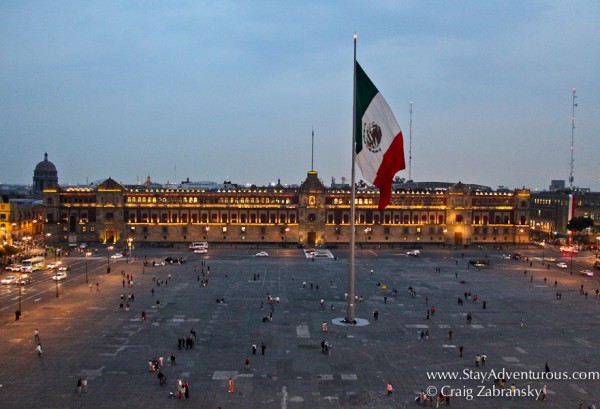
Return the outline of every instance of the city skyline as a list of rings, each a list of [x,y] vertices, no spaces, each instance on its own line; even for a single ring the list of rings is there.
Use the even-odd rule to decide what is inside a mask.
[[[408,180],[410,101],[413,105],[412,180],[456,182],[547,190],[551,179],[568,180],[570,168],[572,89],[577,87],[574,169],[574,185],[600,191],[594,129],[600,125],[599,64],[600,5],[589,0],[574,3],[514,2],[399,3],[379,1],[370,4],[333,2],[240,2],[125,5],[116,3],[92,2],[76,5],[61,1],[42,3],[5,3],[0,6],[0,50],[5,57],[0,63],[0,133],[8,152],[0,163],[0,183],[31,184],[34,168],[46,152],[57,168],[60,185],[79,184],[110,178],[128,184],[143,183],[148,175],[157,183],[206,180],[261,185],[272,183],[300,184],[311,167],[311,131],[315,132],[314,168],[325,183],[350,177],[352,114],[352,43],[354,31],[358,33],[358,60],[390,105],[403,132],[407,169],[396,175]]]

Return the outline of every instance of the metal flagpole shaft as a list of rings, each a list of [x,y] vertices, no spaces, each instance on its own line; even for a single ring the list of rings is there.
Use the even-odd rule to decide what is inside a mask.
[[[356,192],[355,185],[356,139],[356,85],[356,50],[357,36],[355,32],[354,37],[353,90],[353,110],[352,133],[352,159],[351,182],[351,210],[350,217],[351,221],[350,246],[350,258],[348,278],[348,286],[347,311],[345,321],[348,323],[355,323],[355,243],[356,239],[355,224],[355,196]]]

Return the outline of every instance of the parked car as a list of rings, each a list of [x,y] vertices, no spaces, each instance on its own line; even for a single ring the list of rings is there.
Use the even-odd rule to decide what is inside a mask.
[[[6,269],[10,271],[13,271],[20,272],[23,266],[20,264],[12,264],[6,267]]]
[[[557,267],[561,269],[565,269],[569,267],[568,266],[567,263],[563,262],[558,262],[556,265]]]
[[[257,252],[256,257],[268,257],[268,253],[266,251],[262,251],[258,253]]]
[[[11,275],[4,277],[1,281],[0,279],[1,284],[6,285],[13,284],[16,280],[17,282],[17,277],[12,275]]]
[[[56,275],[52,276],[52,280],[59,281],[65,279],[67,276],[68,275],[64,272],[59,271],[59,272],[56,273]]]
[[[409,256],[413,256],[415,257],[420,256],[420,250],[411,250],[406,253]]]

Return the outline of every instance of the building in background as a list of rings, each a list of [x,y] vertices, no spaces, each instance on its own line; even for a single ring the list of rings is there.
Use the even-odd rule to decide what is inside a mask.
[[[44,189],[44,217],[47,240],[56,245],[87,243],[126,243],[129,239],[138,244],[157,245],[203,241],[232,244],[255,243],[278,245],[335,246],[348,244],[350,240],[350,188],[345,186],[325,187],[315,171],[310,171],[300,186],[241,187],[232,183],[201,187],[188,181],[175,187],[158,187],[154,184],[127,186],[109,178],[97,186],[67,187],[53,186]],[[356,199],[357,244],[362,245],[397,245],[412,246],[424,244],[449,245],[491,244],[501,246],[506,244],[525,243],[529,241],[529,191],[525,189],[496,191],[480,186],[428,183],[420,186],[414,182],[407,186],[395,185],[390,205],[382,213],[377,210],[379,191],[364,185],[357,190]]]

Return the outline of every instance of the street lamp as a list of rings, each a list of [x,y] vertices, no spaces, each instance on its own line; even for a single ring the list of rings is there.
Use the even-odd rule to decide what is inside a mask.
[[[129,263],[132,253],[133,244],[132,246],[133,239],[134,238],[130,237],[127,239],[128,247],[128,254],[127,263]]]
[[[542,265],[546,264],[545,263],[545,241],[543,241],[541,242],[542,250]]]
[[[209,231],[210,229],[208,225],[206,226],[205,227],[206,240],[207,242],[209,241],[208,238]]]
[[[107,249],[107,274],[109,274],[111,269],[110,268],[110,252],[113,248],[113,246],[108,246]]]
[[[56,294],[56,298],[59,298],[58,283],[58,279],[56,271],[55,273],[54,272],[55,276],[54,278],[55,278],[54,282],[55,280]]]
[[[86,261],[85,266],[85,270],[86,284],[88,284],[88,258],[92,253],[88,251],[85,254],[85,259]]]
[[[17,321],[20,317],[21,313],[21,306],[22,290],[22,286],[20,283],[20,282],[18,283],[19,291],[19,296],[18,309],[15,315],[16,315],[16,319]],[[23,278],[22,277],[22,274],[20,274],[20,278],[19,281]]]

